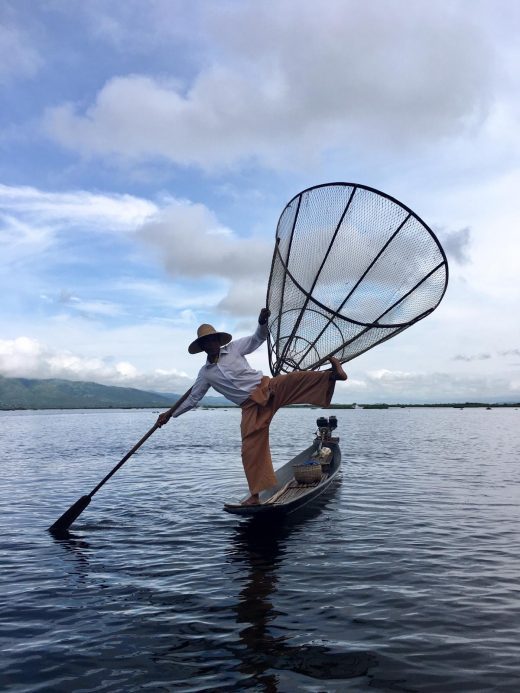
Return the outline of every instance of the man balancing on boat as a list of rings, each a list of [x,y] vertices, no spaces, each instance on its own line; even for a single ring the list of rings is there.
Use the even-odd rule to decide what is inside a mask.
[[[156,422],[159,426],[195,407],[211,386],[228,399],[241,407],[242,460],[251,495],[243,504],[250,505],[259,503],[259,492],[273,486],[277,483],[272,463],[269,445],[269,426],[274,415],[281,406],[292,404],[309,404],[321,407],[329,406],[334,390],[336,381],[348,378],[337,358],[330,358],[331,369],[324,371],[297,371],[271,378],[251,368],[245,357],[263,344],[268,334],[267,322],[270,312],[266,307],[260,311],[257,330],[253,335],[232,341],[231,334],[216,331],[210,324],[202,324],[197,331],[197,337],[188,348],[190,354],[205,352],[208,358],[200,371],[188,397],[177,409],[162,413]]]

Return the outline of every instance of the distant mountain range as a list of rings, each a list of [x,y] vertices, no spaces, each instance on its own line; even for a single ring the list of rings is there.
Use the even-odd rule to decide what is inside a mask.
[[[180,394],[150,392],[132,388],[106,386],[91,382],[73,381],[57,379],[45,379],[9,378],[0,376],[0,410],[31,409],[88,409],[111,408],[156,408],[166,409],[172,406],[179,398]],[[202,406],[234,406],[225,397],[210,397],[202,399]]]

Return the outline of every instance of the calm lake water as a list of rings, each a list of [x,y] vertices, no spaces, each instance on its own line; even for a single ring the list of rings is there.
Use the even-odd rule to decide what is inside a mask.
[[[11,691],[414,691],[520,691],[520,410],[405,409],[337,411],[344,464],[341,481],[317,507],[292,520],[269,526],[223,513],[222,502],[241,497],[246,490],[239,455],[239,410],[192,411],[155,433],[94,498],[65,539],[54,539],[45,529],[77,499],[89,491],[156,421],[153,411],[88,411],[4,412],[0,414],[1,471],[0,584],[0,689]],[[271,440],[276,467],[312,442],[318,410],[285,409],[273,421]]]

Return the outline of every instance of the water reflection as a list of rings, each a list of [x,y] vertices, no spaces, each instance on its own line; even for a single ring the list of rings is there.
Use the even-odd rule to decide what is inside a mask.
[[[220,512],[219,503],[242,469],[230,459],[236,454],[236,412],[198,412],[196,446],[190,458],[174,446],[180,441],[193,440],[193,422],[183,416],[165,439],[144,449],[139,461],[97,500],[97,511],[80,522],[63,541],[50,541],[44,530],[92,475],[106,473],[106,450],[118,451],[130,428],[145,428],[149,414],[114,412],[2,413],[2,457],[0,570],[0,604],[7,643],[0,665],[0,679],[18,690],[70,690],[123,691],[225,691],[500,690],[518,690],[518,609],[519,441],[518,410],[471,411],[412,409],[348,412],[350,472],[347,493],[304,521],[271,527],[235,520]],[[281,410],[272,440],[288,451],[310,432],[300,410]],[[377,652],[377,665],[373,670],[369,652],[353,652],[354,647]]]
[[[236,621],[239,626],[240,647],[234,654],[240,659],[239,671],[263,686],[263,691],[278,691],[278,676],[274,671],[292,672],[321,680],[351,678],[365,675],[369,667],[374,665],[375,659],[369,652],[334,652],[324,646],[309,644],[294,647],[287,643],[289,637],[272,635],[271,627],[279,613],[274,606],[274,598],[279,580],[280,569],[288,553],[291,544],[304,529],[305,524],[311,521],[327,508],[317,507],[302,510],[296,517],[269,523],[260,518],[253,518],[238,525],[232,538],[232,545],[229,555],[231,561],[242,564],[241,569],[247,571],[243,588],[239,592],[235,607]]]
[[[165,573],[156,566],[136,565],[127,555],[133,545],[124,548],[125,563],[119,567],[117,582],[111,577],[106,584],[100,574],[101,548],[94,539],[87,541],[84,534],[69,532],[54,538],[68,580],[75,579],[83,585],[109,588],[109,600],[102,603],[109,614],[120,613],[120,604],[137,605],[139,619],[126,618],[119,623],[117,632],[125,632],[126,647],[149,650],[155,671],[161,671],[166,680],[174,681],[179,690],[206,690],[218,682],[238,690],[254,689],[272,693],[300,686],[302,676],[321,682],[334,680],[340,687],[342,680],[365,676],[375,660],[369,652],[341,650],[314,643],[294,644],[295,635],[316,623],[303,622],[283,631],[284,618],[289,617],[294,624],[299,602],[277,594],[284,564],[295,556],[295,544],[301,545],[303,534],[317,529],[309,526],[323,513],[335,513],[331,503],[337,490],[337,483],[316,506],[301,510],[295,517],[268,522],[260,518],[236,522],[224,534],[225,542],[216,553],[226,552],[234,599],[232,603],[215,607],[197,592],[198,577],[189,566]],[[189,581],[192,593],[178,586],[182,574]],[[111,533],[111,544],[117,552],[117,537]],[[220,639],[218,649],[214,643],[225,631],[231,636]],[[143,582],[139,589],[135,588],[136,573]],[[169,554],[174,542],[170,536],[167,542]],[[175,575],[175,585],[168,585],[171,575]],[[132,575],[129,585],[124,585],[128,574]]]
[[[273,657],[285,647],[283,637],[273,637],[269,631],[270,624],[276,617],[272,599],[278,583],[278,569],[287,550],[286,540],[293,529],[289,523],[279,522],[275,523],[253,518],[238,525],[233,538],[232,560],[243,565],[239,569],[245,573],[244,587],[240,590],[234,609],[236,613],[236,622],[239,627],[240,649],[236,654],[240,662],[238,669],[243,675],[255,677],[256,681],[262,684],[265,691],[277,691],[277,676],[265,672],[272,667]]]
[[[54,543],[65,551],[64,557],[69,567],[67,574],[78,577],[78,582],[85,583],[89,575],[90,567],[88,555],[90,548],[90,544],[80,535],[68,531],[64,531],[60,533],[50,533]],[[72,557],[72,561],[68,560]]]

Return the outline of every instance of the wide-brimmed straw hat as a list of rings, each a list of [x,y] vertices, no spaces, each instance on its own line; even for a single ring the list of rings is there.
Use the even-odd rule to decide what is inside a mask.
[[[223,346],[229,343],[232,339],[232,337],[229,333],[216,331],[212,325],[208,324],[201,324],[197,330],[197,338],[189,346],[188,350],[190,354],[196,354],[202,352],[201,340],[210,335],[217,335],[220,339],[220,346]]]

